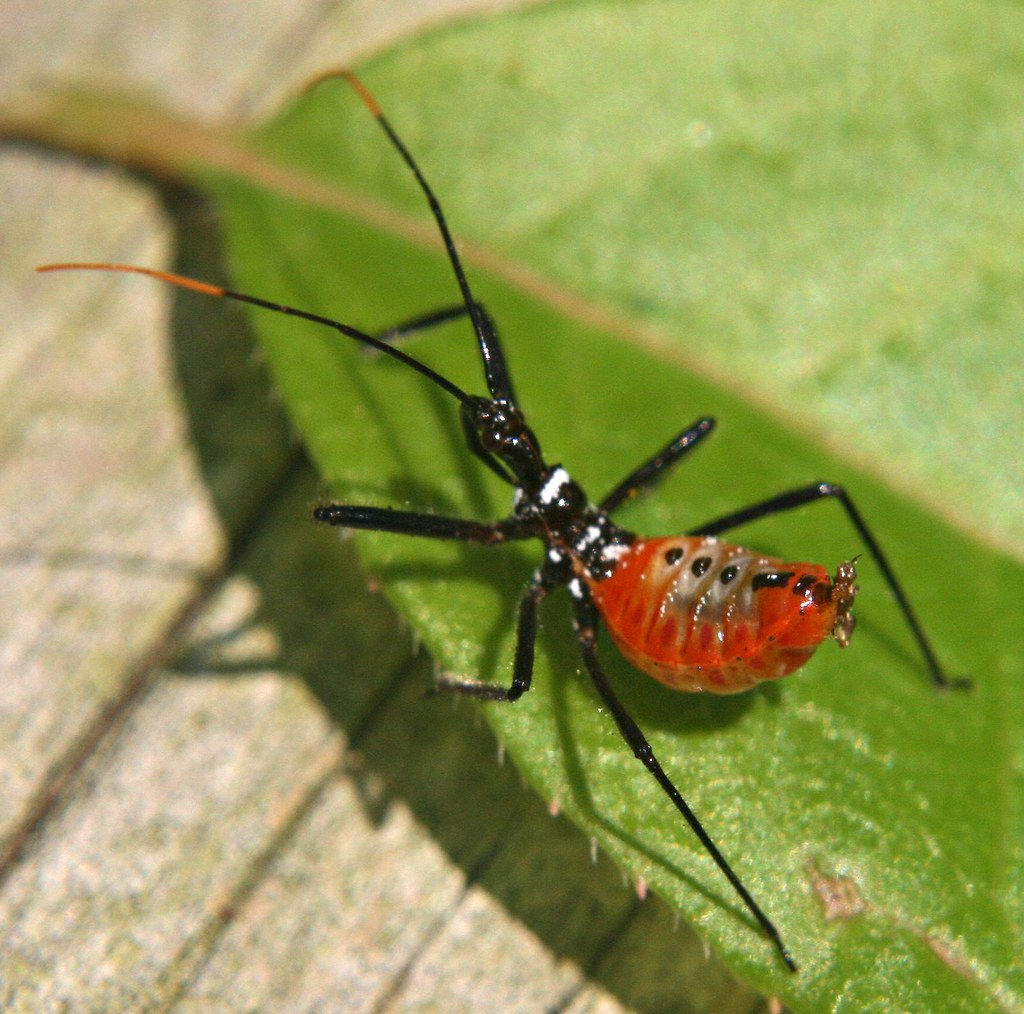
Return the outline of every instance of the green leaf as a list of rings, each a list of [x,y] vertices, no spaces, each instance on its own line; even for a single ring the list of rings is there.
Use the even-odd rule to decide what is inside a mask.
[[[520,398],[546,449],[597,497],[691,419],[714,413],[722,431],[654,495],[622,511],[622,522],[646,534],[682,532],[719,513],[821,477],[844,482],[885,546],[945,664],[976,676],[975,693],[937,695],[874,566],[862,557],[858,630],[847,652],[826,644],[804,670],[777,686],[726,699],[677,695],[635,672],[605,643],[604,656],[614,684],[675,781],[788,942],[802,969],[790,977],[719,873],[603,714],[580,668],[563,595],[545,603],[534,689],[513,707],[486,706],[488,718],[524,775],[624,865],[681,910],[743,977],[801,1009],[871,1009],[968,1010],[1024,1004],[1022,953],[1022,567],[984,544],[1022,545],[1019,378],[1024,221],[1019,192],[1024,55],[1022,13],[1000,5],[606,4],[554,6],[433,35],[375,61],[364,76],[441,196],[456,235],[466,238],[472,287],[502,327]],[[201,151],[197,171],[222,211],[237,288],[375,330],[458,298],[445,260],[421,238],[432,230],[421,196],[359,100],[341,84],[320,86],[253,139],[255,153],[229,173]],[[409,371],[366,357],[335,336],[269,314],[253,314],[284,396],[338,500],[486,518],[507,514],[509,493],[464,450],[452,400]],[[516,595],[540,557],[539,545],[484,549],[383,535],[359,536],[362,555],[446,671],[505,683],[510,677]],[[835,564],[863,550],[835,503],[747,526],[735,538],[786,556]],[[465,388],[481,391],[480,367],[468,329],[457,323],[411,341],[409,349]],[[827,909],[828,891],[841,886],[848,902]]]

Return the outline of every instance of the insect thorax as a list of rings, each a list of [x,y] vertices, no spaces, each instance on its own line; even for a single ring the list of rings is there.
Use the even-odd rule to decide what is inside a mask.
[[[514,501],[515,516],[537,523],[537,533],[547,545],[549,566],[567,565],[567,570],[590,581],[601,581],[611,576],[619,559],[636,539],[635,535],[614,524],[607,515],[589,501],[582,487],[559,464],[546,469],[532,495],[521,488],[517,489]]]

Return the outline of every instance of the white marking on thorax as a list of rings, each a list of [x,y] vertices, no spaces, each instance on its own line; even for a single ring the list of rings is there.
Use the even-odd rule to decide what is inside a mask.
[[[600,540],[602,536],[602,530],[598,525],[590,524],[586,529],[574,543],[574,548],[577,553],[583,554],[589,549],[591,545]]]
[[[539,492],[538,499],[541,504],[548,505],[556,501],[562,488],[572,480],[564,468],[556,467]]]

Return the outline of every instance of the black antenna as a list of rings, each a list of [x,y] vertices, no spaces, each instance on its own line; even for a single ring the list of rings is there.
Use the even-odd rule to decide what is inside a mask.
[[[348,337],[365,344],[401,362],[432,381],[452,395],[466,406],[474,400],[460,388],[425,364],[387,342],[340,322],[327,317],[176,274],[138,266],[99,262],[73,262],[44,265],[36,268],[38,272],[70,270],[98,270],[140,274],[186,289],[212,296],[245,303],[329,327]]]
[[[474,298],[439,201],[410,152],[395,132],[371,93],[352,71],[343,68],[325,72],[314,77],[307,86],[307,91],[325,81],[342,77],[352,85],[368,110],[380,125],[391,143],[411,171],[427,200],[441,236],[482,354],[486,381],[493,398],[516,404],[505,360],[493,326]]]

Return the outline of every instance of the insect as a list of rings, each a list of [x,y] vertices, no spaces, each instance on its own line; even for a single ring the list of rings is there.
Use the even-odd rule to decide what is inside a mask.
[[[650,489],[714,430],[713,418],[697,418],[595,503],[561,465],[548,463],[518,401],[494,321],[472,293],[439,202],[417,164],[365,86],[348,70],[323,74],[313,82],[346,77],[407,166],[428,202],[462,298],[460,302],[406,322],[378,336],[309,312],[192,279],[144,267],[103,263],[51,264],[38,270],[96,269],[143,274],[183,288],[252,305],[326,326],[411,368],[455,399],[468,450],[514,491],[511,513],[501,521],[489,522],[370,506],[327,504],[315,508],[314,519],[334,526],[488,545],[539,538],[546,552],[519,601],[512,680],[507,686],[462,679],[439,679],[438,689],[494,701],[514,702],[531,688],[539,605],[554,588],[567,587],[585,670],[625,742],[661,787],[791,970],[797,967],[778,929],[759,906],[663,768],[640,728],[620,702],[598,657],[597,630],[602,619],[621,652],[633,665],[677,690],[734,693],[783,676],[803,665],[823,641],[831,638],[846,647],[855,626],[851,608],[857,591],[855,561],[842,562],[832,576],[820,565],[776,559],[718,540],[720,534],[745,523],[826,499],[838,501],[889,588],[937,687],[965,687],[970,681],[946,676],[884,552],[843,486],[822,481],[788,491],[710,521],[676,537],[642,538],[611,520],[615,510],[635,495]],[[462,317],[469,319],[481,357],[488,395],[471,395],[398,346],[399,338]]]

